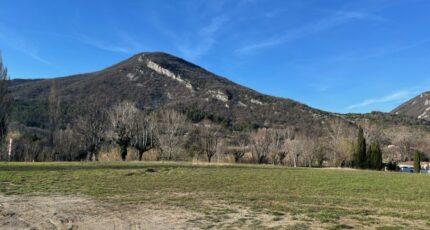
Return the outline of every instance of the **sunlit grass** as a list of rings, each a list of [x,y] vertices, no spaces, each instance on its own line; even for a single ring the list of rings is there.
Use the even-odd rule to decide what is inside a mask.
[[[119,162],[115,163],[0,163],[0,192],[10,195],[49,195],[53,194],[84,195],[111,202],[138,202],[182,207],[194,211],[211,214],[216,213],[221,217],[225,214],[235,212],[235,208],[208,208],[208,201],[233,207],[243,207],[258,213],[267,213],[273,216],[274,221],[280,221],[286,213],[293,216],[304,216],[311,221],[342,226],[339,222],[346,218],[354,220],[365,225],[379,224],[377,217],[395,218],[410,221],[420,221],[429,227],[430,211],[430,176],[422,175],[364,171],[297,168],[297,169],[271,166],[241,165],[208,166],[179,163],[125,163]]]

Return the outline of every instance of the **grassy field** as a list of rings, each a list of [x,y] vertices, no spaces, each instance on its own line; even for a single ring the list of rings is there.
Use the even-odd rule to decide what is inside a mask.
[[[104,202],[123,204],[137,203],[179,208],[201,214],[188,221],[200,228],[274,228],[305,229],[312,228],[345,229],[354,228],[395,229],[411,228],[416,229],[430,229],[430,176],[423,175],[332,169],[287,168],[271,166],[241,165],[210,166],[181,163],[119,163],[0,163],[0,192],[8,196],[45,196],[52,195],[83,196]]]

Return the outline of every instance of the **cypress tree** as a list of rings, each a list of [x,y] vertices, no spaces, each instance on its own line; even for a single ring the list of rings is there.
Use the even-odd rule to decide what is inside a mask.
[[[376,153],[375,164],[375,168],[376,170],[380,170],[384,167],[383,166],[382,151],[379,143],[376,143]]]
[[[360,126],[358,134],[357,141],[354,154],[354,167],[363,169],[366,168],[367,164],[366,149],[366,141],[364,137],[364,132],[362,128]]]
[[[417,150],[415,150],[414,155],[414,172],[416,173],[420,173],[421,167],[420,160],[421,162],[421,155],[419,151]]]
[[[366,150],[367,150],[366,153],[366,168],[371,169],[375,168],[374,167],[374,145],[373,143],[369,145]]]
[[[382,168],[382,152],[379,143],[375,142],[377,143],[373,143],[369,146],[368,157],[368,166],[370,169],[379,170]]]

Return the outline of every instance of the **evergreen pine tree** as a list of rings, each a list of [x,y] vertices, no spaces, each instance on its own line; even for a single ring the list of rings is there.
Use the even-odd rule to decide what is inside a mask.
[[[382,151],[379,143],[376,143],[375,165],[375,169],[377,170],[381,170],[383,167]]]
[[[376,170],[380,170],[382,167],[382,152],[379,143],[375,142],[376,143],[372,143],[369,147],[368,156],[368,168]]]
[[[365,168],[372,169],[374,168],[374,145],[373,143],[368,146],[367,145],[366,154],[366,163]]]
[[[417,150],[415,150],[414,155],[414,172],[416,173],[420,173],[421,167],[420,160],[421,162],[421,155],[419,151]]]
[[[363,169],[366,168],[367,164],[366,149],[366,141],[364,137],[364,132],[362,128],[360,127],[359,129],[357,141],[354,154],[354,167]]]

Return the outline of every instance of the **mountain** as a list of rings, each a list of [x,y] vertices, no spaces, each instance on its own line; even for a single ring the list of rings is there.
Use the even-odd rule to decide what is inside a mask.
[[[161,52],[139,53],[124,61],[100,71],[52,79],[26,80],[12,80],[9,88],[15,102],[14,117],[15,121],[26,124],[27,126],[46,127],[47,121],[47,99],[53,86],[55,86],[57,94],[61,102],[63,112],[67,120],[71,120],[83,103],[90,103],[94,100],[106,100],[106,106],[110,106],[120,101],[126,100],[134,102],[138,108],[152,110],[161,107],[170,107],[186,113],[196,122],[205,117],[235,129],[262,127],[277,127],[294,126],[307,135],[320,135],[328,123],[335,120],[340,120],[350,126],[354,126],[340,116],[318,110],[292,100],[264,95],[248,88],[239,85],[223,77],[218,76],[198,66],[177,57]]]
[[[121,101],[126,100],[132,102],[140,109],[151,110],[162,108],[173,108],[186,114],[189,119],[196,123],[204,119],[208,119],[234,130],[239,130],[266,127],[276,128],[293,127],[301,134],[309,137],[322,136],[327,136],[340,124],[344,132],[350,136],[355,135],[357,125],[367,126],[374,123],[384,128],[390,128],[400,126],[427,129],[428,124],[421,120],[399,115],[382,113],[364,114],[352,114],[344,115],[325,112],[292,100],[265,95],[237,84],[225,78],[221,77],[183,59],[162,52],[148,52],[135,55],[124,61],[97,72],[50,79],[24,80],[26,79],[12,80],[9,89],[14,100],[14,106],[12,114],[13,121],[17,124],[22,124],[27,127],[46,129],[48,122],[48,98],[54,89],[60,103],[64,126],[73,125],[73,121],[80,113],[82,105],[102,101],[107,108]]]
[[[430,92],[425,92],[406,102],[401,105],[393,110],[392,113],[397,114],[405,115],[413,117],[420,119],[430,120]]]

